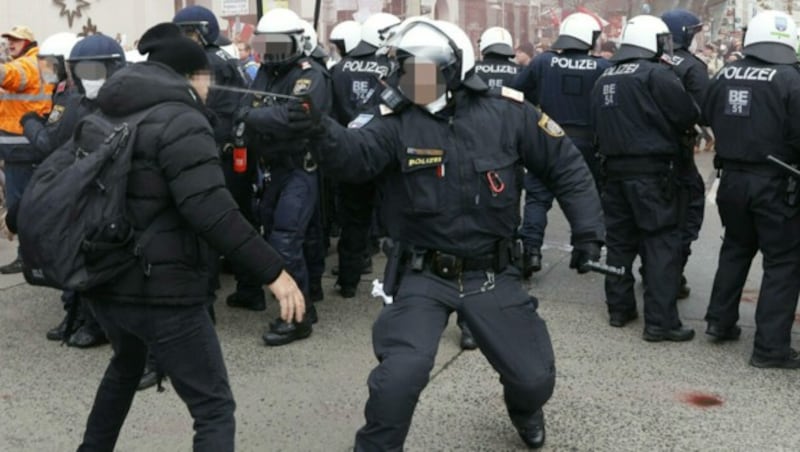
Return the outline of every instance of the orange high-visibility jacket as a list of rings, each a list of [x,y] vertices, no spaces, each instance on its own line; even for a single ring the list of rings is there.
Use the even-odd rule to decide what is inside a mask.
[[[0,65],[0,130],[12,134],[22,135],[23,129],[19,122],[23,115],[28,112],[34,111],[43,116],[49,113],[52,107],[52,85],[45,83],[40,77],[37,60],[38,47],[32,47],[23,55],[8,63]]]

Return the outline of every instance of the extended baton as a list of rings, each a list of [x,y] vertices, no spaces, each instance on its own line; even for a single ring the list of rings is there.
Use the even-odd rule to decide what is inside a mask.
[[[788,172],[797,177],[800,177],[800,170],[792,166],[778,158],[772,155],[768,155],[766,159],[776,164]]]
[[[620,278],[626,275],[626,271],[624,267],[614,267],[600,262],[594,261],[588,261],[583,265],[591,271],[603,274],[612,277]]]
[[[295,96],[263,91],[220,85],[211,85],[210,88],[215,90],[232,92],[244,94],[250,94],[258,96],[267,97],[272,97],[278,99],[295,100],[302,101],[303,99],[299,97]]]

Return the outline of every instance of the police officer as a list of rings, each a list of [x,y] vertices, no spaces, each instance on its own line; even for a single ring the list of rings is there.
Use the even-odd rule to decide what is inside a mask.
[[[356,48],[361,41],[361,24],[353,20],[347,20],[339,23],[333,27],[329,36],[329,40],[334,46],[337,52],[337,58],[340,59],[349,55],[352,50]]]
[[[725,234],[706,318],[707,334],[720,341],[738,339],[741,331],[737,324],[739,302],[752,260],[759,250],[763,256],[763,274],[756,314],[756,333],[750,366],[800,369],[800,355],[790,347],[792,326],[800,288],[800,233],[797,178],[782,173],[766,159],[771,155],[795,166],[800,163],[800,73],[797,69],[797,28],[791,16],[779,11],[763,11],[749,22],[743,49],[745,58],[729,64],[713,78],[704,107],[704,113],[717,137],[717,156],[722,175],[717,196],[717,203]]]
[[[108,78],[126,65],[125,54],[120,45],[112,38],[102,35],[92,35],[79,41],[73,36],[62,35],[56,38],[64,41],[57,45],[70,47],[66,62],[69,66],[75,86],[67,88],[66,67],[59,68],[59,83],[55,92],[53,109],[46,120],[29,113],[23,119],[24,133],[31,143],[39,159],[44,159],[56,149],[71,139],[76,125],[80,119],[97,110],[95,100],[100,89]],[[68,345],[81,348],[86,348],[104,344],[108,342],[105,334],[87,305],[81,302],[79,295],[72,291],[65,291],[62,295],[65,309],[68,313],[74,309],[77,313],[77,321],[72,324],[72,331],[67,331],[67,313],[61,323],[47,332],[47,338],[51,340],[66,340]],[[58,57],[53,62],[59,65]],[[44,55],[53,55],[49,51]]]
[[[666,63],[660,63],[661,56],[671,48],[672,41],[666,24],[657,17],[643,15],[632,18],[624,29],[620,48],[612,58],[614,65],[606,70],[598,80],[592,92],[592,114],[601,154],[605,159],[605,178],[603,202],[607,228],[607,260],[610,265],[627,268],[626,276],[619,279],[606,278],[605,286],[611,326],[621,327],[638,316],[630,269],[636,255],[640,253],[643,265],[645,325],[643,338],[648,341],[685,341],[693,338],[695,331],[682,327],[676,304],[681,265],[683,259],[680,220],[685,207],[678,193],[683,132],[695,124],[699,113],[689,95],[683,88],[680,80]]]
[[[519,71],[519,65],[511,60],[515,55],[511,34],[505,29],[501,27],[491,27],[482,34],[479,41],[479,50],[482,56],[482,60],[475,65],[476,74],[482,78],[488,84],[490,88],[506,86],[509,86]]]
[[[253,182],[256,170],[255,165],[251,163],[244,168],[235,168],[233,158],[233,117],[239,106],[242,94],[229,91],[211,89],[206,104],[216,117],[213,125],[216,142],[222,156],[221,163],[227,186],[245,217],[255,225],[255,218],[252,211],[253,195]],[[219,46],[220,38],[219,24],[213,12],[203,6],[189,6],[177,12],[172,21],[179,26],[185,35],[199,43],[204,49],[208,59],[214,85],[235,88],[245,88],[248,84],[248,80],[237,59]],[[265,310],[265,300],[262,291],[241,292],[237,291],[226,299],[227,305],[255,310]],[[218,256],[213,252],[210,258],[212,284],[210,289],[214,291],[219,288],[218,273]],[[232,268],[237,277],[237,286],[259,286],[257,281],[248,280],[245,269]]]
[[[595,179],[598,179],[598,164],[595,156],[594,135],[591,125],[590,108],[590,94],[596,80],[610,64],[607,60],[591,55],[601,31],[596,18],[584,13],[573,13],[561,23],[559,36],[548,51],[538,56],[520,73],[511,86],[524,92],[527,100],[538,106],[564,128],[565,132],[582,153]],[[525,248],[524,277],[530,277],[532,273],[541,270],[541,248],[547,223],[547,213],[552,206],[553,196],[535,175],[527,174],[525,180],[526,195],[523,222],[520,232]]]
[[[268,241],[285,259],[287,270],[297,282],[306,297],[307,315],[301,323],[287,322],[279,319],[272,323],[263,338],[267,345],[281,345],[310,336],[316,315],[309,293],[309,275],[303,249],[307,229],[316,209],[318,197],[318,182],[316,164],[306,150],[307,140],[294,138],[291,134],[290,113],[285,101],[267,95],[261,96],[245,95],[237,120],[246,125],[248,147],[263,164],[264,186],[258,213]],[[330,110],[330,81],[325,69],[305,54],[306,42],[303,38],[303,28],[298,16],[289,9],[277,8],[271,10],[259,20],[253,42],[254,49],[262,55],[262,64],[251,89],[308,99],[326,113]],[[261,287],[247,288],[252,292],[258,291],[263,295]]]
[[[552,394],[555,376],[553,351],[544,321],[536,314],[537,302],[521,285],[519,272],[513,265],[513,236],[519,221],[519,204],[523,167],[538,174],[556,194],[571,224],[575,248],[571,266],[583,271],[588,260],[597,258],[604,233],[599,199],[583,159],[555,122],[537,112],[520,93],[506,88],[492,91],[474,72],[474,56],[469,38],[456,25],[423,19],[406,25],[388,42],[399,63],[398,92],[348,129],[328,118],[322,120],[322,134],[318,139],[321,164],[345,180],[368,180],[380,174],[386,178],[385,213],[389,235],[395,244],[383,280],[395,302],[384,307],[373,328],[374,349],[380,363],[369,376],[370,396],[365,408],[366,425],[357,432],[355,451],[402,450],[418,397],[428,381],[442,332],[452,311],[459,311],[471,328],[479,347],[501,376],[509,415],[528,447],[541,447],[545,440],[543,406]]]
[[[379,80],[387,77],[390,69],[390,63],[387,55],[375,55],[382,43],[381,30],[399,24],[400,20],[395,16],[385,13],[377,13],[366,19],[361,28],[361,40],[357,46],[337,64],[331,70],[333,89],[333,114],[339,123],[345,126],[352,121],[358,122],[359,114],[379,104],[382,90]],[[338,204],[341,233],[337,246],[339,261],[336,289],[343,298],[354,298],[362,274],[371,272],[372,264],[369,252],[369,234],[375,206],[376,188],[373,180],[358,184],[342,182],[338,184]]]
[[[706,92],[710,84],[706,64],[689,50],[696,33],[702,29],[703,24],[697,16],[684,9],[674,9],[663,14],[662,19],[667,25],[672,35],[674,49],[671,61],[673,69],[681,80],[685,89],[691,96],[698,108],[702,106]],[[688,298],[690,291],[683,270],[691,253],[691,243],[697,239],[703,221],[705,206],[705,184],[694,161],[694,148],[697,141],[697,133],[693,127],[685,137],[681,168],[685,170],[680,178],[689,201],[687,212],[682,227],[683,253],[682,272],[678,295],[678,299]],[[707,125],[700,119],[699,126]]]

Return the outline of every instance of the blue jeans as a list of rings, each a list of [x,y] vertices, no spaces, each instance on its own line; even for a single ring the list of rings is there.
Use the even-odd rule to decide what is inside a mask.
[[[131,404],[144,369],[148,348],[153,355],[160,370],[169,378],[176,392],[186,404],[193,419],[195,434],[193,444],[193,451],[233,451],[235,433],[234,402],[219,342],[210,317],[206,305],[174,306],[159,306],[89,301],[89,306],[111,343],[114,353],[98,389],[79,451],[112,451]]]

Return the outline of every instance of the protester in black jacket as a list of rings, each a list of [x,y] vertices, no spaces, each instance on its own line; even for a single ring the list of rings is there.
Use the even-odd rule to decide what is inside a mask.
[[[234,451],[234,403],[219,343],[205,304],[208,299],[208,244],[250,272],[273,291],[281,306],[282,319],[301,322],[304,314],[302,294],[283,268],[282,259],[244,219],[226,188],[204,102],[210,82],[206,55],[197,44],[180,35],[180,30],[172,24],[161,24],[144,33],[138,50],[149,55],[150,62],[133,65],[115,74],[102,88],[96,102],[102,113],[113,118],[121,118],[157,106],[137,129],[128,186],[127,207],[134,230],[140,233],[158,219],[161,226],[142,252],[150,266],[135,266],[114,281],[84,294],[111,342],[115,353],[100,384],[80,450],[113,450],[142,374],[148,349],[153,353],[159,366],[188,407],[195,423],[194,451]]]

